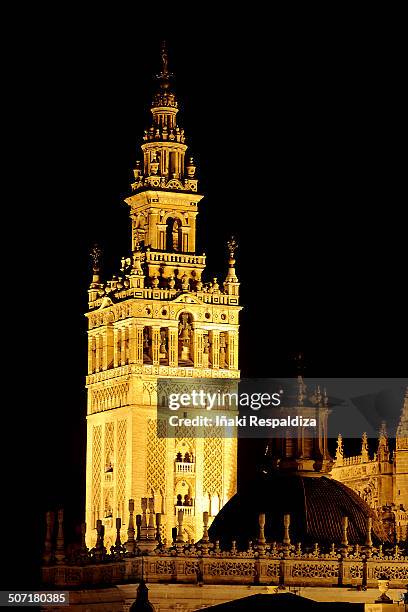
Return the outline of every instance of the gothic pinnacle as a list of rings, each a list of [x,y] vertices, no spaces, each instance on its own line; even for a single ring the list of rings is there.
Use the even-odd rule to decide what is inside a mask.
[[[235,252],[238,246],[238,244],[233,235],[227,243],[227,247],[229,255],[228,264],[229,266],[227,275],[225,281],[224,286],[228,285],[228,283],[238,283],[238,279],[236,275],[235,266]]]
[[[102,250],[96,242],[90,251],[90,255],[92,263],[92,268],[93,274],[91,287],[100,282],[100,266],[101,262]]]

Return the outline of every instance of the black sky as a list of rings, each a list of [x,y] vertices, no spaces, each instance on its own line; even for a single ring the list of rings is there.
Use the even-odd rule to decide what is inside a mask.
[[[121,256],[130,250],[130,227],[125,203],[144,128],[149,124],[149,107],[159,63],[160,42],[164,35],[168,41],[170,69],[176,74],[175,87],[181,105],[180,120],[199,169],[200,191],[205,194],[198,219],[199,250],[208,254],[209,277],[223,278],[226,271],[225,242],[233,232],[240,242],[237,269],[242,285],[241,366],[244,376],[289,376],[295,374],[293,356],[301,350],[305,356],[306,374],[315,377],[358,376],[406,376],[406,233],[403,159],[400,152],[403,125],[401,51],[398,37],[387,37],[364,21],[338,29],[332,19],[303,27],[299,16],[260,30],[250,22],[247,28],[225,27],[217,20],[200,28],[196,23],[176,31],[170,22],[152,27],[135,13],[97,14],[80,19],[71,14],[60,17],[54,27],[38,30],[15,71],[17,99],[10,126],[17,155],[17,192],[8,205],[17,218],[10,231],[18,242],[25,282],[23,311],[30,313],[19,342],[18,393],[11,412],[15,419],[11,444],[12,480],[17,484],[14,540],[22,520],[27,537],[24,570],[12,580],[21,588],[37,581],[36,560],[42,536],[43,512],[64,504],[73,524],[82,520],[84,481],[86,334],[87,289],[90,277],[88,252],[95,239],[103,248],[106,274],[116,273]]]

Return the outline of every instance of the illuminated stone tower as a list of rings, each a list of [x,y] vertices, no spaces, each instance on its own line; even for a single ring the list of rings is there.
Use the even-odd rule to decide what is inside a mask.
[[[192,431],[179,429],[175,438],[161,437],[164,421],[157,422],[157,388],[159,379],[170,379],[175,392],[184,392],[193,378],[205,379],[208,390],[217,391],[217,380],[239,378],[238,356],[239,283],[234,268],[235,240],[228,242],[229,261],[226,279],[220,286],[216,278],[209,282],[204,282],[205,254],[196,254],[196,219],[202,195],[198,195],[194,161],[186,153],[184,130],[177,125],[178,102],[171,88],[166,49],[162,48],[162,72],[158,75],[159,87],[153,99],[151,127],[144,132],[143,162],[137,162],[130,196],[126,199],[132,224],[132,252],[121,260],[120,274],[105,282],[101,281],[98,248],[93,251],[93,276],[89,291],[88,372],[86,519],[88,545],[93,546],[96,539],[95,523],[99,518],[105,527],[106,547],[114,543],[116,517],[122,520],[122,541],[126,540],[129,499],[134,499],[135,513],[139,512],[141,497],[154,498],[155,513],[161,513],[162,535],[170,539],[172,528],[177,525],[178,510],[183,508],[185,537],[197,538],[202,536],[202,512],[208,511],[211,519],[236,491],[237,448],[236,439],[222,439],[216,430],[208,429],[201,438],[195,438]]]

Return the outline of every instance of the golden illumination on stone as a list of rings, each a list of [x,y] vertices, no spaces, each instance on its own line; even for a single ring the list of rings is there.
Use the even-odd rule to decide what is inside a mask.
[[[369,456],[367,436],[363,434],[360,455],[345,457],[341,434],[338,438],[335,461],[331,471],[332,477],[348,486],[359,494],[377,513],[382,520],[387,534],[393,540],[400,542],[408,540],[408,390],[407,388],[400,420],[396,434],[396,447],[394,453],[390,452],[385,424],[383,422],[379,435],[377,449],[372,458]]]
[[[93,248],[93,277],[89,290],[88,373],[86,384],[88,394],[86,504],[87,543],[91,548],[96,542],[96,521],[101,520],[105,528],[105,544],[108,550],[116,538],[115,519],[120,517],[122,541],[126,540],[126,527],[129,520],[128,499],[154,498],[155,511],[161,514],[161,535],[171,541],[172,528],[177,526],[177,512],[181,505],[184,512],[183,530],[187,538],[196,539],[202,536],[202,514],[209,511],[209,525],[214,516],[236,491],[237,439],[219,439],[215,430],[201,440],[184,431],[175,439],[158,437],[156,417],[158,380],[163,378],[180,379],[179,391],[188,379],[208,379],[210,389],[214,389],[217,379],[238,378],[238,345],[239,285],[234,266],[235,240],[228,242],[228,272],[221,286],[215,277],[210,283],[203,280],[207,256],[196,253],[196,219],[202,195],[198,195],[198,182],[193,158],[186,155],[187,147],[184,130],[177,125],[178,102],[170,87],[167,52],[163,49],[159,88],[151,104],[152,124],[145,132],[142,148],[143,160],[136,164],[131,195],[125,200],[130,212],[132,253],[122,258],[119,274],[103,284],[100,275],[100,249]]]

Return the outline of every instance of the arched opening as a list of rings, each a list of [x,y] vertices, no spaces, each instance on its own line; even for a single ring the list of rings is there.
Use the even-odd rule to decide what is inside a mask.
[[[167,219],[166,236],[166,250],[169,252],[182,252],[182,241],[181,220],[170,217]]]
[[[192,488],[190,484],[185,480],[181,480],[176,483],[175,490],[175,504],[177,507],[190,508],[194,505],[194,500],[192,496]]]
[[[193,448],[187,445],[184,441],[176,447],[175,462],[175,470],[176,474],[193,474],[195,471],[195,458]]]

